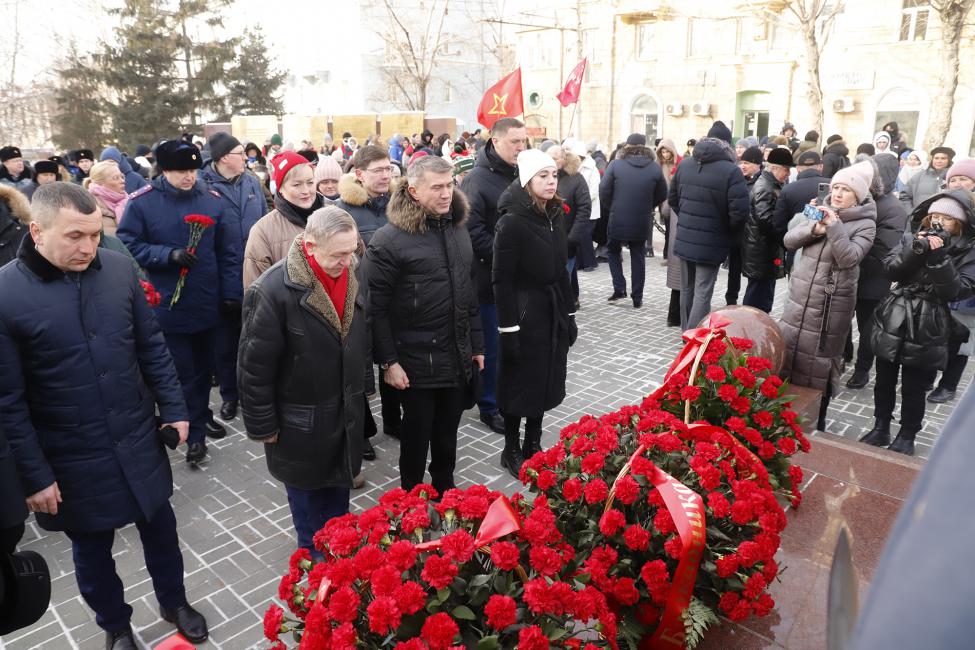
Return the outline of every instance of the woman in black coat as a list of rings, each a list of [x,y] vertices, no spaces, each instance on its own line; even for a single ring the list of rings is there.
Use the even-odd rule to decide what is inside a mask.
[[[331,205],[310,215],[305,233],[297,236],[286,257],[275,264],[248,288],[243,309],[243,327],[239,349],[238,380],[247,437],[265,443],[265,455],[270,474],[285,484],[299,545],[314,552],[313,535],[331,518],[348,512],[350,488],[361,467],[363,450],[364,386],[365,369],[369,366],[370,335],[365,306],[366,284],[358,274],[355,253],[359,236],[353,219],[344,211]]]
[[[574,343],[577,331],[574,319],[573,298],[566,266],[567,262],[563,201],[556,196],[558,172],[554,160],[538,150],[525,150],[518,155],[519,180],[511,184],[499,201],[500,218],[497,225],[494,246],[493,284],[497,303],[501,348],[497,394],[498,406],[505,423],[505,445],[500,463],[516,478],[525,459],[540,451],[541,425],[544,412],[557,406],[564,400],[568,349]],[[526,419],[524,444],[520,446],[520,426],[522,417]]]
[[[914,440],[923,423],[926,387],[932,383],[937,370],[945,367],[948,359],[949,338],[963,326],[951,317],[948,302],[971,298],[975,293],[975,209],[971,192],[952,190],[934,196],[921,203],[912,215],[912,232],[905,235],[883,262],[887,276],[897,283],[874,313],[871,335],[871,346],[876,357],[875,410],[875,427],[860,440],[875,446],[888,445],[891,418],[896,399],[895,391],[899,373],[901,377],[901,429],[889,449],[910,455],[914,455]]]

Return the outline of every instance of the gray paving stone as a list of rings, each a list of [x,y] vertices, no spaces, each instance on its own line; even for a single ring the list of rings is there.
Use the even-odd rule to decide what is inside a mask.
[[[247,440],[240,419],[227,423],[228,437],[210,442],[211,460],[196,470],[186,466],[181,452],[170,452],[175,489],[172,501],[177,514],[189,598],[209,618],[212,634],[209,646],[231,650],[262,647],[262,613],[276,597],[278,582],[294,546],[291,517],[283,487],[268,476],[262,446]],[[639,401],[658,384],[681,344],[678,329],[664,326],[669,295],[664,283],[665,270],[658,258],[647,260],[647,282],[643,309],[634,310],[628,301],[611,305],[604,300],[612,292],[606,265],[595,272],[580,274],[582,308],[578,314],[580,338],[571,351],[565,403],[545,416],[543,444],[553,444],[560,428],[587,413],[598,414]],[[44,532],[30,520],[22,546],[44,554],[56,575],[52,585],[53,607],[37,624],[0,640],[0,648],[19,650],[30,648],[103,648],[104,639],[75,585],[69,540],[61,534]],[[140,641],[154,645],[174,632],[172,625],[158,620],[158,608],[145,567],[137,531],[131,526],[121,530],[115,545],[116,562],[134,611],[133,624]],[[457,480],[461,486],[479,481],[510,494],[521,487],[497,465],[504,438],[485,429],[473,410],[463,416],[459,427]],[[369,508],[383,492],[398,485],[398,441],[380,433],[374,440],[380,459],[365,463],[366,487],[352,493],[352,509]],[[856,392],[843,387],[833,400],[827,421],[828,431],[854,439],[872,425],[872,385]],[[954,405],[929,405],[925,426],[918,439],[918,454],[926,458]],[[787,288],[784,281],[780,281],[772,316],[780,315]],[[726,283],[723,272],[715,289],[714,306],[722,305]],[[973,374],[968,369],[958,392],[965,391]],[[381,413],[377,398],[370,404],[377,419]],[[213,393],[214,406],[219,406],[219,395]]]

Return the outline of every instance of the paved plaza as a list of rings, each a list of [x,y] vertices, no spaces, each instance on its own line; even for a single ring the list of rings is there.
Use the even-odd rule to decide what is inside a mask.
[[[291,519],[283,487],[268,476],[261,445],[245,439],[240,418],[228,424],[227,438],[209,442],[210,460],[198,469],[190,469],[183,460],[183,452],[170,452],[175,484],[173,503],[180,526],[188,600],[208,618],[211,647],[235,649],[267,647],[262,641],[262,616],[277,591],[277,584],[294,547]],[[587,413],[602,413],[639,400],[656,386],[681,345],[678,329],[665,326],[669,294],[659,256],[648,261],[645,307],[636,311],[628,300],[609,305],[605,298],[612,292],[608,269],[604,263],[596,272],[580,274],[582,308],[577,318],[581,335],[570,353],[566,401],[545,417],[543,445],[551,444],[560,428]],[[30,520],[22,547],[42,553],[52,570],[52,607],[36,624],[0,640],[0,648],[104,648],[104,637],[78,593],[68,539],[62,534],[46,534]],[[132,624],[138,638],[150,647],[173,633],[172,625],[161,622],[134,525],[120,531],[115,547],[115,560],[133,611]],[[510,493],[518,486],[497,464],[504,438],[485,429],[472,409],[462,418],[459,436],[457,479],[460,486],[479,482]],[[353,492],[353,510],[372,506],[380,494],[398,485],[398,442],[381,433],[373,440],[380,459],[364,463],[367,487]],[[872,425],[872,385],[856,392],[844,388],[833,400],[827,423],[828,431],[854,440]],[[926,458],[953,406],[949,404],[928,409],[924,430],[918,437],[918,455]],[[780,280],[773,315],[781,313],[787,284]],[[713,304],[724,305],[725,275],[722,271]],[[958,394],[966,388],[973,372],[966,371]],[[373,412],[379,416],[379,398],[373,400]]]

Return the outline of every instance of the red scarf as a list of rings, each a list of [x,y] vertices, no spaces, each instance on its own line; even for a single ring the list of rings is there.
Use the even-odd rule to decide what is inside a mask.
[[[348,268],[344,269],[341,275],[337,278],[333,278],[324,272],[313,256],[308,251],[306,242],[302,241],[302,246],[304,254],[313,272],[322,285],[336,310],[340,324],[344,321],[344,310],[348,286]]]

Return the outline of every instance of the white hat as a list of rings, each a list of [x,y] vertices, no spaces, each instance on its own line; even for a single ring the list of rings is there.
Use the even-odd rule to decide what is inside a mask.
[[[563,148],[576,155],[584,159],[588,154],[588,150],[586,144],[580,140],[573,138],[569,138],[562,144]]]
[[[518,154],[517,159],[517,164],[519,175],[519,180],[522,186],[526,186],[535,175],[540,171],[547,168],[557,169],[555,161],[545,153],[538,149],[526,149]]]

